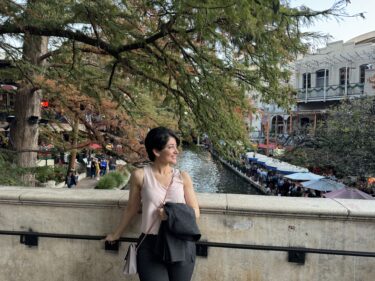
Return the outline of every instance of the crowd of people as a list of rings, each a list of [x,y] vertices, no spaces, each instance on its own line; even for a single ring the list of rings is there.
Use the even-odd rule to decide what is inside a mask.
[[[101,176],[107,175],[108,171],[112,171],[116,170],[116,159],[113,157],[99,156],[101,157],[89,157],[84,159],[84,163],[86,163],[86,177],[94,179],[99,180]],[[65,179],[65,183],[68,188],[72,188],[78,184],[78,176],[77,171],[73,170],[69,170],[69,171]]]
[[[111,156],[108,158],[104,156],[100,156],[102,157],[92,157],[87,160],[87,177],[96,178],[94,179],[99,180],[101,176],[102,176],[106,175],[108,171],[112,171],[116,169],[116,160],[115,158]]]
[[[263,168],[259,167],[255,164],[251,164],[249,168],[246,169],[246,175],[256,182],[265,187],[266,194],[271,195],[283,196],[300,197],[321,197],[322,195],[320,191],[306,188],[303,187],[300,182],[293,181],[286,178],[282,175],[274,171],[269,171]]]
[[[250,162],[244,157],[243,157],[240,162],[230,162],[230,164],[234,166],[253,181],[258,184],[262,186],[265,190],[267,195],[283,196],[300,197],[322,197],[322,193],[320,191],[307,188],[304,188],[300,182],[290,180],[284,177],[284,175],[279,173],[276,171],[271,171],[256,163]]]

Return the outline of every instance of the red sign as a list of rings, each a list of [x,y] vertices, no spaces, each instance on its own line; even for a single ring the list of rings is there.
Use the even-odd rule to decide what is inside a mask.
[[[48,108],[49,106],[49,102],[47,101],[41,101],[41,107],[44,108]]]

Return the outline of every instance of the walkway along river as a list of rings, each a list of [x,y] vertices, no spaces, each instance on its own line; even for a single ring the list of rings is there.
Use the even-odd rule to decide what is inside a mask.
[[[203,149],[191,147],[183,147],[183,148],[179,155],[178,168],[189,173],[193,181],[194,187],[197,192],[220,193],[251,194],[263,194],[259,191],[248,182],[243,179],[222,164],[218,159],[213,157],[209,152]]]

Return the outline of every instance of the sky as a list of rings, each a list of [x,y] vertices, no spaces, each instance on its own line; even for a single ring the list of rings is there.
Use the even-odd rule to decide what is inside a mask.
[[[333,38],[328,41],[330,42],[342,40],[345,41],[367,32],[375,31],[375,0],[350,0],[351,3],[347,5],[347,9],[346,10],[349,15],[357,14],[363,12],[366,18],[364,19],[360,17],[350,18],[343,18],[339,21],[336,19],[323,20],[316,23],[312,26],[304,30],[312,31],[316,31],[330,34]],[[290,0],[291,6],[299,6],[303,4],[315,10],[323,10],[329,8],[336,1],[332,0]]]

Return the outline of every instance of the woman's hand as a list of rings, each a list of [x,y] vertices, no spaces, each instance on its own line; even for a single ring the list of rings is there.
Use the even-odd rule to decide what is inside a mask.
[[[104,241],[108,242],[112,244],[113,243],[119,239],[119,237],[118,237],[113,234],[108,234],[104,239]]]
[[[161,220],[163,221],[168,219],[168,217],[163,207],[159,208],[158,209],[158,213]]]

